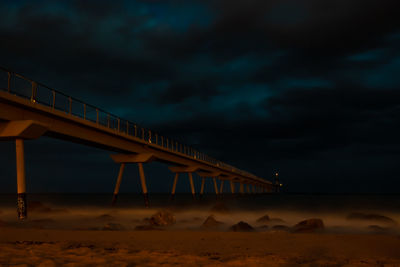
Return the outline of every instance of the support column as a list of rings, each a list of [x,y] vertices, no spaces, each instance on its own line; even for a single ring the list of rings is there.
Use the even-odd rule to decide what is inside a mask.
[[[143,167],[143,163],[140,163],[139,161],[138,165],[139,173],[141,182],[142,190],[144,198],[145,203],[145,207],[149,207],[148,191],[147,189],[145,177]]]
[[[171,200],[174,200],[175,198],[176,187],[178,179],[179,173],[175,173],[174,182],[173,180],[173,185],[171,193]]]
[[[193,180],[192,174],[190,171],[188,174],[190,183],[191,191],[193,199],[195,199],[195,190]]]
[[[244,185],[241,181],[240,183],[240,193],[243,194],[244,194]]]
[[[112,205],[114,206],[116,203],[119,191],[119,190],[121,183],[124,170],[125,166],[125,163],[121,163],[117,180],[115,188],[114,193],[112,200]]]
[[[250,184],[247,184],[247,193],[250,194]]]
[[[224,180],[219,180],[221,181],[220,184],[220,191],[219,189],[221,196],[223,194],[223,190]]]
[[[202,197],[204,193],[205,179],[203,176],[202,179],[201,184],[200,197]]]
[[[215,192],[217,197],[218,197],[219,192],[218,189],[217,182],[215,177],[213,177],[213,180]]]
[[[235,186],[233,181],[232,180],[230,181],[231,193],[234,194],[235,194]]]
[[[16,159],[17,181],[17,207],[18,219],[21,220],[25,220],[27,217],[27,212],[26,189],[26,179],[25,172],[24,149],[24,143],[23,139],[16,139]]]

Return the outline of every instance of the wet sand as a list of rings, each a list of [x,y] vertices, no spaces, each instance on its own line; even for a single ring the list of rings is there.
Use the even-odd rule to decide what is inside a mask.
[[[306,233],[298,234],[277,231],[244,233],[240,232],[220,232],[177,230],[159,231],[91,231],[36,229],[21,229],[3,226],[0,230],[0,266],[161,266],[170,266],[174,265],[187,266],[400,266],[400,236],[391,235]]]

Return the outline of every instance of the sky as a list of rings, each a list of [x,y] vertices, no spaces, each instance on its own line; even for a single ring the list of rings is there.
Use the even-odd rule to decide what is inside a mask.
[[[398,1],[393,0],[332,0],[212,1],[98,1],[4,1],[0,2],[0,65],[175,139],[193,146],[206,154],[267,179],[272,179],[274,171],[279,171],[285,191],[311,193],[399,193],[400,127],[400,21]],[[26,142],[26,156],[28,192],[112,192],[119,167],[111,160],[107,151],[44,137]],[[0,192],[16,192],[15,143],[3,141],[0,145]],[[173,176],[162,163],[150,163],[145,166],[150,192],[168,192],[172,184]],[[128,166],[120,192],[137,192],[139,188],[137,166]],[[186,177],[178,183],[178,192],[190,191]],[[198,176],[194,182],[200,184]]]

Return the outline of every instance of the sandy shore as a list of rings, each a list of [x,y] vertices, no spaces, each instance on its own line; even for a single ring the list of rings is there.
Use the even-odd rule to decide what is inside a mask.
[[[303,234],[296,234],[278,231],[245,233],[239,232],[177,231],[96,231],[25,229],[6,227],[0,229],[0,266],[161,266],[179,265],[184,266],[400,266],[400,237],[391,235],[323,234],[319,233]]]

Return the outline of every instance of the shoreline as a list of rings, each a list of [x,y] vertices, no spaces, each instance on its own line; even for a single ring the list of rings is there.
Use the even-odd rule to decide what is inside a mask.
[[[37,266],[42,263],[46,266],[86,266],[90,265],[143,266],[171,265],[190,266],[295,266],[301,265],[306,266],[400,266],[400,236],[392,235],[360,234],[300,233],[296,234],[279,231],[263,232],[225,232],[203,231],[174,230],[128,231],[98,231],[31,229],[21,229],[9,227],[0,228],[0,266],[24,264]]]

